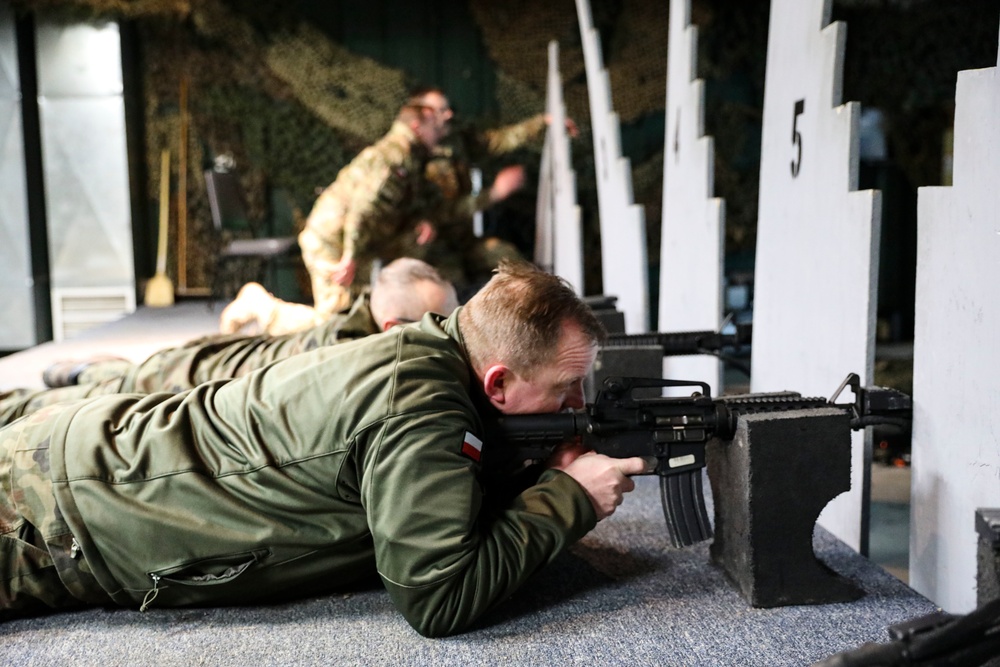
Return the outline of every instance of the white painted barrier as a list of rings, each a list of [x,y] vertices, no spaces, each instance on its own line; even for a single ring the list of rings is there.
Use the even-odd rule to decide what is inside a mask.
[[[859,104],[840,104],[846,25],[841,22],[829,24],[831,0],[771,0],[763,117],[759,210],[756,253],[751,377],[751,391],[795,390],[807,395],[830,396],[850,371],[859,374],[863,384],[872,384],[881,196],[877,191],[857,191]],[[852,446],[852,489],[833,500],[822,513],[818,522],[855,549],[866,552],[870,453],[865,434],[855,433]]]
[[[1000,52],[997,67],[960,72],[957,79],[952,187],[925,187],[918,189],[918,239],[914,343],[912,470],[910,541],[910,585],[950,612],[965,613],[976,607],[976,540],[974,513],[978,507],[1000,508],[1000,353],[998,349],[1000,322],[1000,139]]]
[[[630,161],[621,154],[620,128],[617,114],[612,109],[610,82],[603,64],[599,35],[594,27],[588,0],[576,0],[586,70],[593,137],[601,235],[602,280],[604,294],[618,297],[617,306],[624,313],[626,332],[631,333],[647,332],[649,327],[648,260],[646,249],[645,219],[643,207],[634,204]]]
[[[550,120],[543,150],[539,179],[534,260],[537,265],[567,280],[580,296],[584,295],[583,252],[580,208],[577,203],[576,178],[572,168],[570,144],[566,128],[566,112],[559,69],[559,52],[557,42],[551,41],[548,50],[548,73],[546,111]]]
[[[714,147],[712,138],[704,136],[704,81],[695,79],[697,51],[697,28],[690,24],[690,0],[672,0],[670,4],[664,159],[664,174],[657,329],[664,332],[718,330],[721,324],[724,259],[724,201],[713,197],[714,177]],[[716,394],[721,393],[723,367],[716,356],[664,357],[664,378],[706,381]]]

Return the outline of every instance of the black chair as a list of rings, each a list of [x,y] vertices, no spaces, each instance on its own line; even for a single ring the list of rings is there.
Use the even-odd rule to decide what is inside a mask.
[[[236,173],[231,171],[206,170],[204,175],[213,224],[219,244],[212,280],[212,301],[232,294],[244,283],[254,281],[259,282],[272,291],[266,282],[267,269],[273,262],[294,259],[299,252],[296,236],[270,237],[261,236],[260,224],[248,217],[243,191]],[[249,232],[251,238],[238,238],[233,235],[238,231]],[[235,284],[234,288],[227,289],[227,285]]]

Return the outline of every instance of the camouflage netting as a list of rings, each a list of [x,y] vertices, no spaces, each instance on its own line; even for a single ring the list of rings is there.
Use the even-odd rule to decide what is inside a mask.
[[[544,95],[547,75],[547,51],[549,41],[556,40],[560,45],[560,70],[567,88],[583,83],[583,62],[573,0],[540,3],[535,0],[469,0],[469,7],[480,30],[490,57],[507,76],[523,83]],[[580,111],[569,101],[570,95],[566,93],[568,107],[579,117]]]
[[[283,81],[289,84],[298,99],[331,127],[361,138],[370,144],[382,136],[390,125],[407,90],[404,74],[381,65],[371,59],[353,55],[345,49],[333,43],[317,30],[303,24],[294,33],[278,35],[266,48],[264,60],[270,70]]]
[[[128,19],[142,17],[182,17],[190,14],[192,2],[188,0],[12,0],[11,3],[15,8],[33,11],[57,10],[83,17],[111,17]]]
[[[623,125],[633,123],[650,114],[662,113],[665,106],[667,59],[667,42],[669,19],[668,3],[657,0],[623,0],[622,8],[609,43],[605,47],[605,66],[608,68],[615,108]]]

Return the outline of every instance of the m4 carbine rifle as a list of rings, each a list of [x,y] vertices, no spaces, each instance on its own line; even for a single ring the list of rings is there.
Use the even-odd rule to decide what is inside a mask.
[[[643,457],[650,463],[650,472],[660,476],[661,498],[671,543],[676,547],[688,546],[713,536],[703,497],[702,470],[705,466],[705,444],[714,437],[729,441],[735,436],[739,415],[820,408],[835,408],[849,413],[854,431],[875,424],[891,424],[902,427],[908,424],[911,412],[911,397],[896,390],[880,387],[862,388],[858,375],[851,373],[830,399],[804,397],[794,392],[752,394],[712,398],[707,383],[658,379],[608,377],[593,402],[579,412],[502,416],[499,421],[499,435],[506,444],[488,449],[485,454],[494,454],[491,465],[512,470],[528,462],[546,460],[559,445],[581,438],[583,446],[613,458]],[[665,387],[693,387],[697,390],[689,397],[638,397],[634,390]],[[853,403],[835,404],[836,397],[849,385],[856,397]]]
[[[725,333],[708,330],[696,331],[637,333],[639,334],[609,333],[603,347],[661,346],[664,350],[664,356],[678,356],[708,354],[718,355],[724,348],[731,348],[734,352],[748,351],[752,338],[752,324],[747,324],[734,325],[733,333]]]
[[[662,347],[664,357],[696,355],[714,355],[748,377],[751,369],[737,357],[749,352],[752,338],[752,324],[736,324],[731,334],[707,330],[697,331],[638,333],[639,334],[610,333],[601,347],[608,348],[631,348],[647,346]]]

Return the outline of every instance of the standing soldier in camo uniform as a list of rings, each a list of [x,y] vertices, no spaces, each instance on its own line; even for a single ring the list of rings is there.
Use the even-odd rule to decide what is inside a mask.
[[[374,145],[364,150],[338,174],[337,179],[319,196],[299,237],[304,263],[310,275],[315,307],[321,315],[342,310],[369,281],[375,263],[413,254],[416,247],[432,240],[435,221],[460,213],[470,218],[472,213],[506,197],[523,185],[523,170],[516,167],[502,171],[490,189],[475,197],[468,195],[446,202],[437,188],[429,187],[424,171],[430,153],[448,133],[452,112],[447,99],[439,89],[425,88],[414,92],[400,111],[390,131]]]
[[[268,335],[247,336],[219,335],[200,338],[178,347],[161,350],[137,365],[122,359],[101,359],[78,362],[59,362],[45,372],[46,384],[54,388],[39,391],[23,389],[0,393],[0,426],[56,403],[109,394],[130,393],[180,392],[209,381],[241,377],[272,362],[321,347],[338,344],[387,330],[393,326],[418,320],[428,311],[449,315],[458,305],[454,287],[423,261],[401,257],[381,270],[373,287],[354,302],[349,309],[330,317],[326,322],[304,331],[280,336]]]

